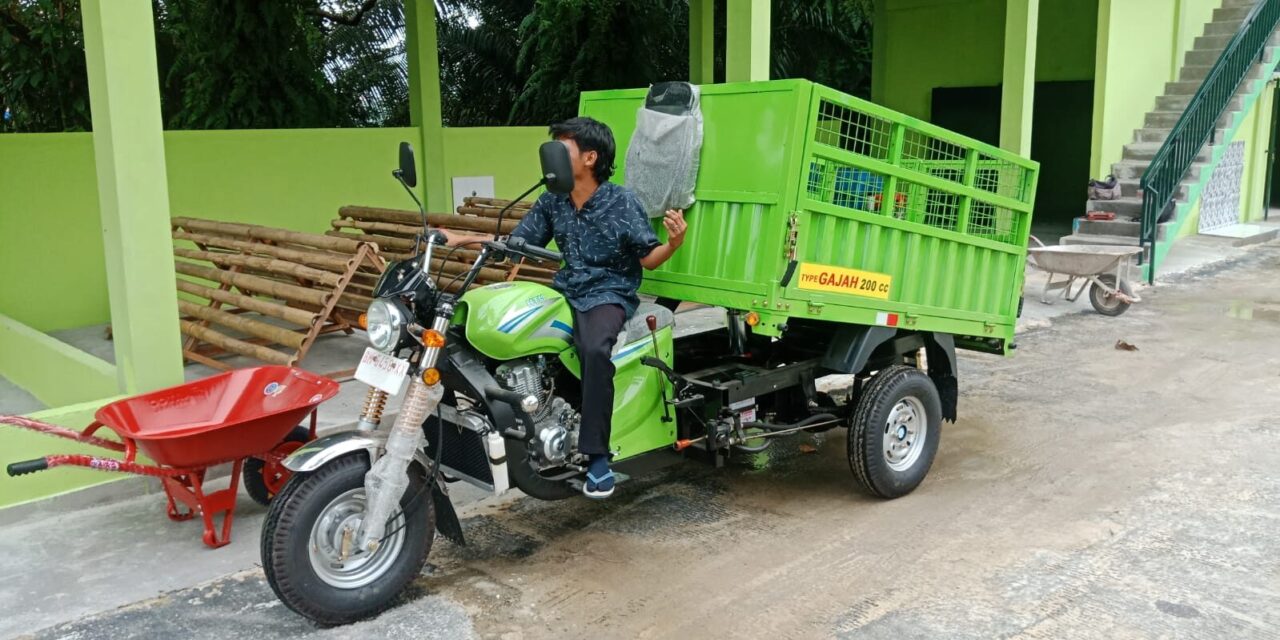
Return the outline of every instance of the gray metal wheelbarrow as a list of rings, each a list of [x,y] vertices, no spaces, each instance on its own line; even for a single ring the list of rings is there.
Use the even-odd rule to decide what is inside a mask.
[[[1142,251],[1141,247],[1106,245],[1076,245],[1046,246],[1032,235],[1032,240],[1040,246],[1027,248],[1032,265],[1050,274],[1039,299],[1043,304],[1053,304],[1048,293],[1060,290],[1060,296],[1074,303],[1088,286],[1091,306],[1099,313],[1108,316],[1122,315],[1131,304],[1142,300],[1133,291],[1129,283],[1129,273],[1132,263],[1131,257]],[[1066,278],[1054,280],[1060,275]],[[1079,288],[1074,286],[1080,280]]]

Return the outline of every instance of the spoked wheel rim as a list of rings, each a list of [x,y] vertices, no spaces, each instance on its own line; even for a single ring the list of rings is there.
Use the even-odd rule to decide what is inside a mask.
[[[904,471],[912,467],[921,456],[928,434],[928,419],[922,402],[914,396],[906,396],[898,401],[890,411],[884,427],[882,451],[886,464],[895,471]]]
[[[331,586],[342,589],[357,589],[375,582],[395,565],[405,543],[404,515],[399,513],[387,526],[388,535],[375,552],[356,553],[356,538],[366,507],[365,491],[362,486],[339,495],[326,506],[312,527],[308,548],[312,568],[319,579]]]

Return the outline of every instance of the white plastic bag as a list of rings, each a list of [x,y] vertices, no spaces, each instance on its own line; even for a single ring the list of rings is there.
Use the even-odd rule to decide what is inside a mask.
[[[652,86],[644,104],[637,112],[637,125],[627,151],[624,182],[636,195],[648,216],[652,218],[661,217],[667,209],[686,209],[695,202],[694,193],[703,134],[698,87],[685,83],[662,83]]]

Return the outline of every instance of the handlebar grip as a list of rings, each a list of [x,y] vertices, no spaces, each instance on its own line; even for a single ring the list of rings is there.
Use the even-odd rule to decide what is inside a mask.
[[[521,253],[543,260],[557,262],[562,261],[562,253],[528,244],[525,239],[517,236],[513,236],[507,239],[507,247],[512,250]]]
[[[539,247],[526,247],[525,251],[537,258],[540,258],[546,261],[559,263],[563,260],[562,253]]]
[[[45,470],[49,468],[48,462],[46,458],[39,458],[31,460],[17,462],[9,464],[6,469],[9,476],[14,477]]]

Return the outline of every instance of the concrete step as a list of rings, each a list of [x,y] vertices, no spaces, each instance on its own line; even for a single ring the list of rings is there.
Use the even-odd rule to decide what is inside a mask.
[[[1172,128],[1178,121],[1182,114],[1182,111],[1162,111],[1158,110],[1147,113],[1144,120],[1144,128],[1158,129],[1161,128]],[[1235,115],[1235,111],[1229,110],[1220,117],[1217,123],[1217,128],[1224,129],[1228,127]]]
[[[1172,111],[1180,113],[1185,110],[1193,96],[1191,95],[1167,95],[1165,96],[1158,96],[1156,100],[1156,111]],[[1238,94],[1228,102],[1227,109],[1230,111],[1237,111],[1243,108],[1243,96]]]
[[[1112,174],[1122,181],[1127,180],[1137,180],[1141,178],[1148,166],[1150,162],[1137,160],[1123,160],[1112,165]],[[1201,170],[1208,164],[1206,163],[1194,163],[1184,178],[1184,182],[1189,181],[1195,182],[1199,180]]]
[[[1122,157],[1127,160],[1139,160],[1148,161],[1152,160],[1163,144],[1154,142],[1137,142],[1125,145]],[[1211,159],[1212,149],[1207,145],[1201,149],[1196,158],[1197,162],[1207,162]]]
[[[1188,64],[1184,64],[1179,73],[1179,81],[1190,82],[1194,82],[1198,85],[1203,83],[1212,67],[1211,65]]]
[[[1258,3],[1258,0],[1223,0],[1221,7],[1228,8],[1244,7],[1251,8]]]
[[[1218,21],[1216,20],[1205,25],[1204,35],[1234,35],[1239,29],[1243,21],[1243,16],[1237,20]]]
[[[1195,38],[1193,46],[1194,50],[1213,50],[1221,52],[1229,43],[1235,34],[1219,34],[1217,35],[1211,35],[1199,36]]]
[[[1076,234],[1139,238],[1141,233],[1141,223],[1137,220],[1125,220],[1103,221],[1080,220],[1076,229]],[[1172,223],[1157,224],[1157,240],[1164,240]]]
[[[1086,212],[1099,211],[1115,213],[1119,217],[1125,217],[1137,219],[1141,216],[1143,199],[1135,197],[1124,197],[1114,200],[1089,200],[1086,204]]]
[[[1165,85],[1164,95],[1192,95],[1198,90],[1203,81],[1181,81],[1167,82]]]
[[[1198,66],[1211,67],[1221,55],[1221,50],[1196,50],[1194,49],[1187,52],[1184,58],[1184,66]]]
[[[1237,247],[1267,242],[1276,238],[1280,232],[1280,228],[1273,223],[1252,224],[1248,223],[1239,223],[1208,231],[1200,232],[1200,235],[1230,239],[1232,245]]]
[[[1060,239],[1060,245],[1086,245],[1091,244],[1125,246],[1138,246],[1140,243],[1138,237],[1104,235],[1076,233]]]
[[[1163,144],[1172,130],[1171,128],[1144,128],[1135,130],[1134,141],[1139,142],[1155,142]],[[1226,134],[1226,129],[1219,128],[1216,132],[1215,140],[1221,140]]]
[[[1185,65],[1196,65],[1213,66],[1221,55],[1221,50],[1192,50],[1187,52],[1184,62]],[[1269,44],[1266,48],[1264,55],[1264,59],[1269,60],[1273,59],[1276,48],[1274,44]]]
[[[1141,128],[1134,131],[1134,141],[1139,142],[1156,142],[1163,143],[1173,129],[1169,128]]]
[[[1252,6],[1242,6],[1230,7],[1224,6],[1214,10],[1212,19],[1214,23],[1223,22],[1229,22],[1231,21],[1242,22],[1252,9]]]
[[[1118,183],[1121,188],[1121,196],[1124,198],[1136,198],[1140,197],[1140,179],[1118,179]],[[1185,181],[1179,184],[1179,187],[1174,199],[1180,202],[1186,202],[1189,196],[1189,191],[1193,182]]]
[[[1150,162],[1142,161],[1122,161],[1112,164],[1112,173],[1118,180],[1140,180]]]
[[[1180,73],[1180,80],[1173,82],[1166,82],[1164,95],[1192,95],[1199,89],[1207,76],[1208,70],[1212,67],[1200,65],[1184,66]],[[1255,80],[1265,77],[1268,70],[1262,65],[1255,65],[1246,76],[1247,80]]]
[[[1220,51],[1224,50],[1233,38],[1239,27],[1229,33],[1219,33],[1211,35],[1205,35],[1199,36],[1194,40],[1193,49],[1198,50],[1213,50]],[[1280,44],[1280,34],[1274,35],[1271,40],[1272,44]]]

